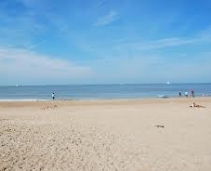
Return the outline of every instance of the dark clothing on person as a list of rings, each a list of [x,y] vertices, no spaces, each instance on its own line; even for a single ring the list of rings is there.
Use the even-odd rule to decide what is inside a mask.
[[[193,98],[195,95],[194,94],[194,90],[191,90],[191,94]]]
[[[52,93],[52,98],[54,101],[55,97],[55,93]]]

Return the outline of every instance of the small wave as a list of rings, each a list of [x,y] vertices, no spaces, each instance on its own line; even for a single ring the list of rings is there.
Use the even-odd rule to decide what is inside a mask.
[[[27,101],[25,102],[32,101],[46,101],[49,99],[0,99],[0,102],[20,102],[18,101],[23,102],[24,102]]]

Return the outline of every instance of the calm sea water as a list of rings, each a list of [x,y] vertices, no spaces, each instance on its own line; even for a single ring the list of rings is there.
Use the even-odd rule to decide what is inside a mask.
[[[60,86],[62,85],[52,86],[0,86],[0,100],[46,100],[51,99],[51,93],[55,91],[56,99],[71,99],[75,100],[80,99],[128,99],[151,98],[155,98],[159,95],[165,95],[169,97],[178,97],[178,92],[182,90],[182,94],[184,97],[184,92],[187,91],[190,93],[190,90],[194,90],[196,96],[211,96],[211,83],[207,84],[168,84],[170,85],[164,84],[125,84],[119,85],[121,84],[111,85],[68,85]]]

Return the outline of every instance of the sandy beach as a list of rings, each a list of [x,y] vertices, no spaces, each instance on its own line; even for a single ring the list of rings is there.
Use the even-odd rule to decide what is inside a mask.
[[[211,171],[211,97],[207,98],[186,98],[164,99],[126,100],[73,101],[48,101],[26,102],[0,102],[0,171],[6,170],[10,171],[27,170],[47,170],[56,171],[60,170],[87,171],[171,171]],[[193,108],[189,107],[193,102],[205,106],[205,108]]]

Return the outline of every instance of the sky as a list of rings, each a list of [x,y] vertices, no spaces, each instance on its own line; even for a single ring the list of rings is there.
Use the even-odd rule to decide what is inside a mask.
[[[201,1],[197,0],[163,0],[161,1],[155,0],[65,0],[0,0],[0,85],[14,85],[18,84],[23,85],[76,84],[108,84],[131,83],[165,83],[169,81],[171,83],[204,83],[211,82],[211,0],[205,0]]]

